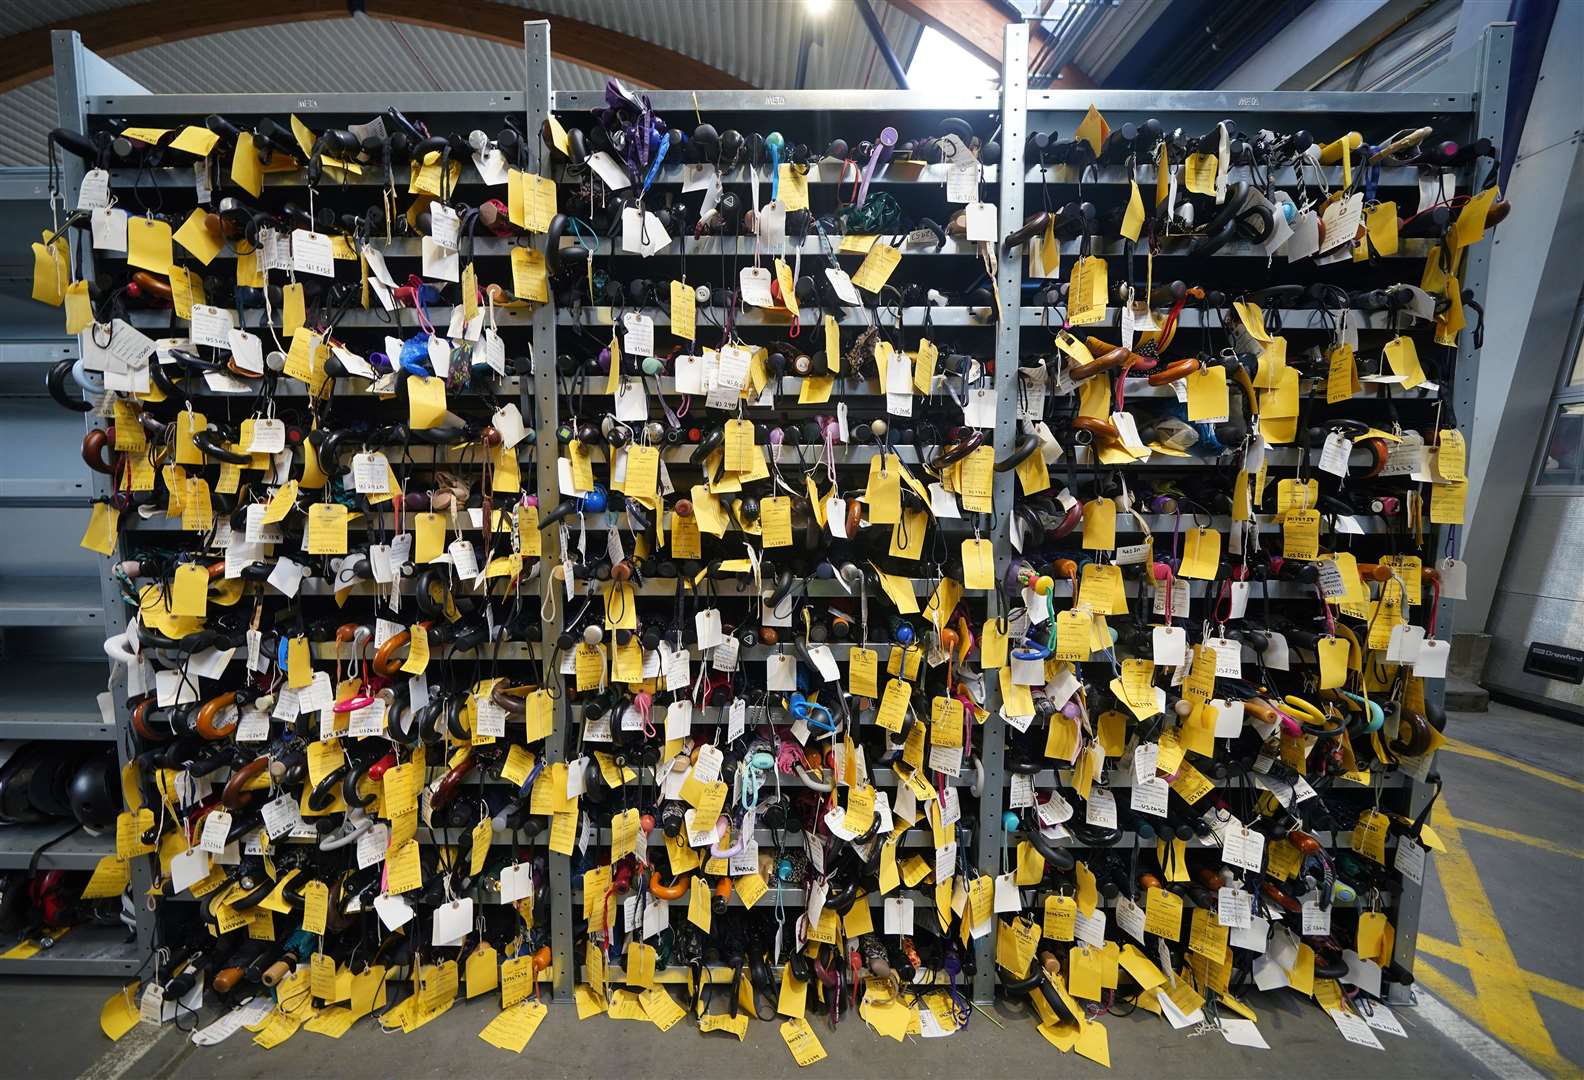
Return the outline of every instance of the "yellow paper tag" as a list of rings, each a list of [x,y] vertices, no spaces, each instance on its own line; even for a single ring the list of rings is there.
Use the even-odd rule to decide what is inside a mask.
[[[885,244],[877,244],[869,250],[863,263],[851,279],[854,285],[872,293],[878,293],[887,282],[899,263],[901,255],[900,250]]]

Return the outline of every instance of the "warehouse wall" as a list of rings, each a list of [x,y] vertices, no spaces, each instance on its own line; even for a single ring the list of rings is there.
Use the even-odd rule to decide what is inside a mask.
[[[78,454],[84,428],[81,415],[63,410],[50,399],[44,389],[45,358],[69,340],[63,333],[63,311],[31,300],[32,256],[30,247],[52,223],[47,200],[0,196],[0,479],[9,504],[16,481],[83,480],[89,475]],[[7,541],[0,545],[0,581],[15,575],[95,574],[95,556],[77,547],[82,525],[82,511],[20,506],[0,504],[0,526]],[[12,196],[24,195],[27,188],[8,182],[4,185]],[[9,174],[44,174],[42,169],[4,170]]]
[[[1584,687],[1523,672],[1525,658],[1532,641],[1584,649],[1584,544],[1584,495],[1557,496],[1531,493],[1525,500],[1504,567],[1488,627],[1492,642],[1486,682],[1491,689],[1563,706],[1584,716]]]

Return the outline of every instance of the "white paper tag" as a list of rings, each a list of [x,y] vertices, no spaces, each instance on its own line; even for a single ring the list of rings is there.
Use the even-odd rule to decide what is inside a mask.
[[[1157,627],[1152,630],[1152,657],[1156,666],[1179,666],[1186,662],[1186,631],[1179,627]],[[1186,605],[1179,611],[1186,616]],[[1179,613],[1174,604],[1174,615]]]
[[[1290,262],[1313,256],[1319,249],[1320,239],[1320,218],[1313,210],[1306,210],[1299,213],[1292,224],[1292,234],[1282,252]]]
[[[1246,929],[1250,927],[1252,916],[1252,896],[1242,889],[1231,887],[1222,887],[1218,892],[1217,916],[1219,925],[1237,929]]]
[[[435,244],[442,248],[453,251],[458,249],[460,218],[456,211],[442,202],[434,201],[429,203],[431,222],[430,234]]]
[[[513,864],[502,869],[499,876],[501,902],[512,903],[521,900],[531,900],[534,895],[534,876],[531,862]]]
[[[767,308],[775,305],[771,290],[772,276],[770,271],[765,267],[748,266],[741,269],[739,277],[742,302],[749,305]]]
[[[473,927],[473,914],[474,902],[472,898],[461,898],[438,906],[433,913],[431,944],[438,947],[456,944],[470,933]]]
[[[826,682],[837,682],[840,677],[840,672],[834,657],[828,645],[814,645],[808,650],[809,658]]]
[[[359,869],[365,869],[370,866],[376,865],[384,860],[389,841],[389,827],[382,823],[371,826],[360,835],[356,843],[356,856]]]
[[[1216,678],[1242,679],[1241,643],[1235,640],[1226,638],[1207,638],[1205,644],[1215,649],[1217,661],[1216,668]]]
[[[411,921],[415,914],[414,910],[402,895],[382,894],[374,899],[374,907],[382,923],[386,926],[387,930],[394,931]]]
[[[631,186],[631,179],[626,168],[606,151],[599,151],[587,157],[587,163],[613,193]]]
[[[996,242],[998,238],[997,212],[995,204],[983,202],[971,202],[966,208],[966,238],[971,242]]]
[[[77,210],[95,210],[109,207],[109,196],[110,176],[107,170],[100,168],[94,168],[85,172],[79,190]]]
[[[204,819],[204,826],[198,846],[205,852],[214,855],[223,855],[227,845],[227,836],[232,824],[232,816],[227,810],[217,809],[209,812]],[[186,886],[179,886],[176,891],[180,891]],[[208,869],[206,864],[203,872],[206,874]]]
[[[1085,819],[1088,824],[1103,828],[1115,828],[1118,822],[1116,802],[1113,794],[1108,789],[1096,787],[1091,789],[1086,805]]]
[[[1421,641],[1417,654],[1413,662],[1413,672],[1416,676],[1431,678],[1445,678],[1450,657],[1450,643],[1443,640],[1430,639]]]
[[[1157,777],[1150,777],[1136,783],[1132,788],[1130,794],[1130,809],[1157,817],[1166,817],[1168,809],[1169,787],[1164,779]]]
[[[858,306],[862,305],[862,299],[847,273],[838,267],[825,268],[825,274],[839,300],[844,304]]]
[[[975,203],[979,198],[979,184],[981,169],[980,163],[974,159],[952,163],[946,170],[946,201],[953,203]],[[962,156],[968,156],[965,148]]]
[[[885,898],[883,909],[883,932],[888,935],[911,935],[914,931],[914,914],[915,902],[907,897]]]
[[[193,304],[190,331],[191,340],[194,344],[228,350],[231,345],[231,335],[235,332],[231,312],[227,309],[201,304]]]
[[[272,841],[291,831],[301,820],[295,799],[289,795],[282,795],[265,804],[261,811],[266,833]]]
[[[1141,944],[1145,944],[1145,935],[1146,915],[1143,909],[1129,897],[1123,896],[1118,898],[1116,908],[1116,922],[1119,927]]]
[[[1239,825],[1235,827],[1227,827],[1224,831],[1222,854],[1223,860],[1230,864],[1256,873],[1261,869],[1265,844],[1265,838],[1262,834]]]
[[[1353,444],[1352,440],[1334,430],[1327,436],[1323,446],[1318,466],[1320,470],[1345,479],[1348,472],[1348,463]]]
[[[996,395],[994,389],[980,387],[970,390],[967,404],[964,407],[964,422],[967,426],[992,430],[996,424]]]
[[[296,272],[334,278],[334,263],[331,238],[327,235],[306,230],[298,229],[293,231],[291,241],[293,267]]]
[[[479,572],[476,552],[471,542],[464,538],[460,538],[448,545],[447,550],[451,557],[453,566],[458,577],[465,582],[478,576]]]
[[[125,252],[127,248],[127,212],[117,209],[94,209],[90,216],[92,245],[95,250]]]

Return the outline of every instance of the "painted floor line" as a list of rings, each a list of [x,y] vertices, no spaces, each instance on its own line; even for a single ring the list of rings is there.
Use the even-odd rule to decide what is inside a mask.
[[[1459,825],[1461,829],[1533,847],[1541,850],[1575,859],[1584,859],[1584,850],[1570,847],[1527,834],[1503,828],[1459,819]]]
[[[118,1041],[97,1061],[80,1075],[78,1080],[118,1080],[136,1066],[159,1042],[168,1029],[155,1024],[139,1023]]]
[[[1584,990],[1567,983],[1523,969],[1520,970],[1532,993],[1537,993],[1575,1009],[1584,1011]],[[1447,961],[1466,968],[1468,964],[1461,946],[1422,933],[1417,937],[1416,948],[1419,953]]]
[[[1533,1063],[1550,1072],[1564,1075],[1575,1068],[1558,1052],[1528,988],[1475,865],[1464,844],[1457,817],[1444,796],[1435,803],[1431,818],[1447,849],[1437,857],[1436,868],[1451,917],[1466,956],[1470,959],[1469,975],[1478,999],[1477,1016],[1485,1030]]]
[[[1569,788],[1577,792],[1584,793],[1584,783],[1562,775],[1462,741],[1454,738],[1447,737],[1440,748],[1444,751],[1501,764],[1555,784]]]
[[[1489,1035],[1477,1028],[1456,1011],[1433,995],[1420,989],[1417,995],[1417,1006],[1414,1013],[1487,1067],[1493,1075],[1504,1080],[1537,1080],[1543,1075]]]

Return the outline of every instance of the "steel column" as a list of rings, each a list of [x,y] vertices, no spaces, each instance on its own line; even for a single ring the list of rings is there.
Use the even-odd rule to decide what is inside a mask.
[[[1006,26],[1003,56],[1001,125],[1002,160],[999,169],[999,235],[1023,220],[1025,169],[1023,154],[1027,128],[1028,25],[1017,21]],[[994,443],[998,459],[1007,456],[1016,442],[1017,386],[1022,317],[1021,308],[1022,259],[1014,255],[998,263],[996,281],[1001,309],[995,336],[994,366],[997,407]],[[1000,703],[999,687],[986,672],[985,683],[986,708],[994,718],[981,728],[979,752],[984,771],[978,821],[978,870],[993,876],[1008,870],[1002,859],[1006,836],[1002,818],[1005,799],[1005,723],[996,714]],[[1010,524],[1015,493],[1015,474],[996,473],[993,490],[994,519],[990,528],[998,582],[1005,574],[1011,561]],[[992,935],[976,940],[975,1000],[993,1000],[996,981]]]

